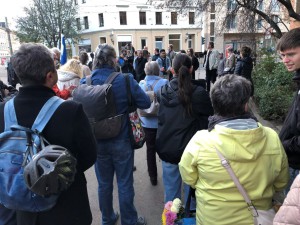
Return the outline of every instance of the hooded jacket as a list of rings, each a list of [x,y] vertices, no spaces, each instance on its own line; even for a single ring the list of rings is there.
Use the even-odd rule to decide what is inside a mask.
[[[253,225],[253,218],[247,207],[247,204],[235,185],[225,168],[221,164],[220,159],[217,154],[215,148],[219,150],[229,162],[233,170],[257,209],[266,210],[272,208],[272,198],[275,191],[280,191],[284,189],[289,179],[287,158],[283,148],[276,132],[269,128],[265,127],[258,123],[258,127],[253,129],[239,130],[229,128],[216,124],[214,128],[211,132],[204,130],[197,132],[187,146],[182,156],[179,167],[182,178],[184,182],[196,189],[197,209],[197,224],[210,224],[227,225],[238,224]]]
[[[280,208],[275,217],[273,223],[273,225],[283,225],[300,224],[300,175],[298,175],[295,179],[287,196],[283,204]]]
[[[78,86],[81,78],[76,74],[70,71],[65,71],[59,70],[57,71],[58,75],[58,80],[57,85],[60,90],[66,89],[70,87],[71,86]]]
[[[251,79],[251,75],[253,67],[253,61],[251,57],[243,57],[245,58],[238,59],[236,65],[234,72],[234,74],[240,75],[249,80]]]
[[[201,86],[193,85],[192,106],[193,115],[191,116],[187,115],[183,106],[179,101],[178,94],[178,78],[174,76],[174,79],[170,81],[170,84],[162,87],[160,96],[158,94],[158,101],[160,102],[160,106],[158,116],[158,127],[156,139],[157,149],[157,153],[162,160],[173,164],[178,164],[182,154],[186,146],[194,134],[199,130],[208,128],[208,116],[214,114],[209,96],[206,90]]]

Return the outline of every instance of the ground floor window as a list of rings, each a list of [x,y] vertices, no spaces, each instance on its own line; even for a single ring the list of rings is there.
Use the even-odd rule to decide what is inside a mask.
[[[173,50],[177,52],[178,51],[180,50],[180,34],[170,34],[169,37],[169,44],[172,44],[173,46]]]
[[[156,37],[155,40],[155,48],[162,49],[163,47],[163,38],[161,37]]]

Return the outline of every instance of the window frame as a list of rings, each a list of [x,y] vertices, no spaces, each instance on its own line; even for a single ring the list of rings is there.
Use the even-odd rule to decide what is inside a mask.
[[[120,23],[120,25],[127,25],[127,15],[126,11],[119,11]]]
[[[147,25],[146,18],[146,12],[140,11],[139,14],[139,19],[140,25]]]
[[[177,21],[177,12],[171,12],[171,25],[177,25],[178,24]]]
[[[156,22],[155,20],[156,24],[157,25],[162,25],[162,12],[155,12],[155,18]]]
[[[89,27],[88,16],[84,16],[86,17],[83,17],[84,23],[84,27],[85,29],[89,29]]]
[[[98,15],[99,27],[104,27],[104,14],[103,13],[99,13]]]
[[[195,12],[189,12],[189,24],[191,25],[195,24]]]

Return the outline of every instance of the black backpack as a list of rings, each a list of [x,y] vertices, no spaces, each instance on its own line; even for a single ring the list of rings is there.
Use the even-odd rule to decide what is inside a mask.
[[[73,92],[73,100],[81,103],[86,114],[89,119],[94,134],[97,139],[106,139],[116,137],[120,133],[122,122],[123,114],[117,115],[116,105],[112,89],[112,83],[116,76],[121,74],[117,72],[113,72],[102,85],[91,85],[91,76],[86,76],[86,84],[79,85]]]

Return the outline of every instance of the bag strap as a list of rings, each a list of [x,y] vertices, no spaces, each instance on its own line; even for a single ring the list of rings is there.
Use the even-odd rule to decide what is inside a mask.
[[[107,84],[111,84],[113,81],[117,76],[117,75],[121,74],[118,72],[114,72],[110,74],[104,83]]]
[[[215,147],[217,154],[221,160],[221,164],[226,170],[230,176],[236,186],[243,197],[248,206],[248,210],[252,212],[252,216],[254,217],[258,217],[258,213],[256,209],[246,191],[239,181],[231,167],[227,159],[223,156],[219,150]]]
[[[31,129],[33,130],[37,130],[40,132],[42,132],[44,128],[56,110],[64,101],[64,100],[56,96],[53,96],[46,102],[40,111],[33,124]]]
[[[131,93],[130,83],[129,76],[128,74],[124,74],[126,82],[127,95],[128,103],[129,107],[133,106],[132,100]]]
[[[153,91],[155,86],[159,80],[158,78],[151,86],[151,91]]]
[[[64,100],[56,96],[53,96],[46,102],[40,111],[35,120],[32,126],[32,130],[38,130],[39,132],[43,132],[42,131],[54,113],[58,107]],[[10,131],[10,126],[18,124],[14,104],[14,98],[5,103],[4,112],[5,130],[3,131]]]
[[[86,75],[86,83],[89,87],[92,83],[92,80],[91,79],[92,75],[88,75],[87,77]]]
[[[16,115],[15,111],[14,102],[14,98],[8,101],[7,101],[4,107],[4,119],[5,127],[4,131],[10,131],[10,127],[15,124],[18,124]]]

